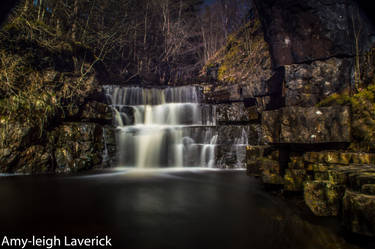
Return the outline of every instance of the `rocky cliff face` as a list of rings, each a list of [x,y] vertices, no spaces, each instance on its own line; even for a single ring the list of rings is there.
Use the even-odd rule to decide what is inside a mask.
[[[353,232],[365,235],[375,235],[372,205],[374,196],[372,192],[375,166],[375,154],[372,154],[372,113],[373,103],[372,92],[374,63],[371,49],[374,45],[374,27],[357,3],[351,0],[327,1],[255,0],[256,12],[251,22],[261,21],[260,28],[252,38],[259,44],[265,44],[253,54],[239,57],[238,61],[257,61],[249,71],[259,72],[247,77],[238,69],[236,73],[224,73],[241,68],[234,64],[231,70],[227,69],[227,59],[233,52],[231,48],[226,50],[227,54],[215,59],[213,64],[218,70],[216,83],[207,86],[209,99],[218,104],[218,110],[222,124],[234,127],[240,123],[259,127],[260,133],[248,137],[249,141],[257,141],[247,146],[247,166],[249,174],[260,178],[264,184],[276,186],[284,191],[304,193],[305,202],[314,214],[324,216],[338,216],[343,219],[347,229]],[[225,71],[219,71],[224,64]]]
[[[30,39],[23,39],[21,25],[16,20],[11,24],[5,25],[1,31],[0,46],[1,67],[0,74],[0,173],[58,173],[75,172],[101,165],[104,148],[103,130],[112,120],[110,107],[100,102],[104,102],[99,83],[99,71],[93,62],[93,57],[88,50],[73,42],[59,41],[47,45]]]

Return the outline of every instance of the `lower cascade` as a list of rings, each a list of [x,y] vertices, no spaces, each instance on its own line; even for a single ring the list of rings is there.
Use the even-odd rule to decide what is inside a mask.
[[[202,95],[199,87],[192,86],[174,87],[161,89],[155,88],[104,86],[107,99],[114,113],[114,124],[116,128],[117,158],[119,166],[143,168],[164,167],[215,167],[215,149],[218,135],[216,129],[216,110],[215,106],[202,103]]]

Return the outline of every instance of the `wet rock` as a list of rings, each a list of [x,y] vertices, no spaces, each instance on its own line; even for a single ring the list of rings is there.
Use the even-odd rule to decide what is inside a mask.
[[[342,107],[337,106],[322,108],[312,107],[308,108],[296,107],[283,108],[280,123],[280,143],[318,143],[341,142],[351,142],[350,129],[350,113],[348,107]],[[277,142],[277,136],[272,140]],[[277,125],[277,120],[273,125],[273,126]],[[265,129],[271,129],[271,127],[267,127]],[[273,136],[277,135],[276,132]]]
[[[8,148],[4,148],[0,149],[0,172],[5,173],[9,173],[7,172],[11,171],[10,166],[14,165],[18,160],[20,156],[20,154],[18,151],[14,152],[13,152]]]
[[[34,127],[29,123],[23,123],[14,121],[10,121],[2,122],[1,117],[0,118],[0,172],[11,173],[16,170],[14,167],[22,157],[25,150],[27,150],[28,146],[31,146],[33,142],[39,140],[40,131]],[[30,156],[28,159],[32,159]]]
[[[305,162],[313,163],[317,162],[322,163],[333,164],[348,165],[353,163],[354,164],[375,164],[375,154],[371,153],[356,153],[352,152],[330,151],[310,152],[305,152],[304,157]]]
[[[271,149],[271,146],[264,145],[256,146],[252,146],[248,145],[246,149],[247,149],[247,161],[255,161],[260,158],[264,157],[264,154],[265,156],[267,150]]]
[[[302,169],[287,169],[285,170],[284,179],[284,190],[296,192],[301,191],[303,191],[303,184],[307,176],[306,170]]]
[[[351,80],[351,71],[353,63],[350,59],[344,59],[332,58],[325,61],[315,61],[310,64],[301,64],[285,65],[285,106],[294,106],[307,107],[314,106],[331,94],[338,92],[349,91]]]
[[[311,107],[307,108],[299,107],[288,107],[272,111],[264,111],[261,118],[262,126],[262,137],[265,143],[301,143],[305,144],[314,143],[343,142],[350,142],[350,113],[348,107],[342,107],[336,106],[323,108]]]
[[[284,180],[280,180],[281,176],[280,166],[279,159],[279,150],[275,147],[267,145],[259,145],[255,146],[247,146],[246,151],[246,159],[247,171],[249,175],[257,176],[261,176],[263,171],[268,169],[268,173],[263,175],[268,175],[269,178],[273,178],[272,182],[273,181],[281,184]],[[271,176],[271,173],[279,176],[277,177],[274,175]],[[269,165],[274,165],[274,167],[269,167]],[[273,168],[273,170],[269,171],[270,168]]]
[[[304,157],[296,156],[290,156],[290,162],[288,163],[288,167],[292,169],[303,169],[305,168],[305,164],[303,158]]]
[[[26,147],[31,144],[35,140],[37,139],[38,135],[40,135],[40,131],[38,132],[36,128],[31,124],[27,122],[6,121],[5,120],[3,124],[0,119],[1,140],[0,147],[7,148],[12,151]]]
[[[212,91],[207,94],[206,95],[208,100],[209,100],[216,103],[226,103],[234,101],[238,101],[242,100],[242,97],[240,93],[241,87],[239,84],[221,84],[213,89]]]
[[[369,195],[356,192],[350,190],[346,190],[343,199],[343,218],[345,226],[351,232],[363,235],[370,236],[375,236],[375,195]]]
[[[336,216],[339,214],[341,202],[342,197],[344,188],[340,185],[335,185],[328,181],[314,180],[316,181],[307,181],[304,186],[304,198],[306,204],[315,215],[320,216]]]
[[[107,105],[96,101],[92,101],[85,104],[82,109],[82,113],[80,118],[84,120],[100,120],[110,122],[112,121],[112,112],[111,108]]]
[[[217,105],[217,121],[219,124],[240,123],[247,122],[255,120],[257,120],[259,116],[259,114],[257,111],[255,106],[251,107],[245,107],[244,103],[240,102],[239,103],[223,104],[221,104]]]
[[[351,156],[351,162],[355,164],[375,164],[375,154],[371,153],[352,153]]]
[[[261,179],[263,183],[268,184],[276,185],[280,185],[284,184],[284,180],[282,176],[281,175],[281,170],[279,162],[274,160],[263,158],[264,159],[257,160],[257,167],[260,169],[261,173]]]
[[[29,174],[44,173],[49,173],[53,172],[53,165],[52,156],[50,152],[46,151],[44,147],[40,145],[34,145],[29,147],[24,151],[20,154],[20,159],[14,167],[16,173],[25,173]]]
[[[103,136],[103,129],[100,125],[93,123],[66,123],[58,128],[54,131],[56,139],[56,147],[54,154],[56,162],[56,173],[65,173],[76,172],[89,169],[101,163],[103,153],[105,146]]]
[[[65,148],[57,148],[54,154],[56,162],[56,170],[55,168],[56,173],[70,173],[71,171],[71,165],[73,161],[73,156],[69,150]]]
[[[282,110],[276,110],[272,111],[266,111],[262,113],[261,121],[262,127],[262,140],[266,143],[279,143],[280,141],[280,130],[281,128],[280,121],[282,113]]]
[[[256,145],[260,143],[260,125],[256,124],[252,124],[248,125],[226,125],[218,126],[217,128],[218,138],[217,143],[222,145],[227,144],[225,145],[241,144],[248,145],[246,144]]]
[[[216,166],[220,168],[245,168],[246,166],[246,145],[233,145],[229,147],[224,145],[220,145],[216,146]]]

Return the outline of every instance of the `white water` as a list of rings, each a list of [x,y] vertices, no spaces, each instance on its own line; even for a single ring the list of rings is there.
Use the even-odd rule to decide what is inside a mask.
[[[200,103],[199,88],[190,86],[160,89],[148,89],[136,87],[129,87],[105,86],[106,95],[114,113],[114,123],[117,128],[116,134],[119,166],[134,166],[138,168],[173,167],[215,167],[215,150],[217,135],[213,127],[216,125],[216,109],[212,106]]]

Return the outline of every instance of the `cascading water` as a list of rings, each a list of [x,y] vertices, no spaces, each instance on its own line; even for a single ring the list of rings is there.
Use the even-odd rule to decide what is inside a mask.
[[[201,98],[199,88],[194,86],[159,89],[151,88],[108,86],[104,86],[107,98],[114,112],[114,122],[117,130],[116,134],[118,153],[118,161],[121,166],[134,166],[138,168],[159,167],[213,167],[215,163],[215,147],[217,136],[214,126],[216,125],[216,110],[214,106],[200,103]]]
[[[235,167],[240,168],[244,167],[244,165],[243,165],[246,160],[246,146],[249,144],[248,139],[248,135],[245,129],[243,128],[242,127],[241,136],[242,137],[237,138],[232,146],[232,154],[233,152],[236,156],[236,162]]]

